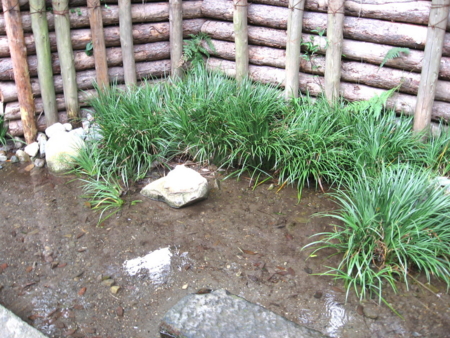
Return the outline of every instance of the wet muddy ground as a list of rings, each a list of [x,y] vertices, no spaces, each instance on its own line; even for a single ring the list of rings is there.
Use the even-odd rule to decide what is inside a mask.
[[[368,300],[361,303],[351,294],[346,303],[342,285],[333,283],[331,277],[314,275],[327,270],[323,265],[336,266],[339,257],[327,258],[332,252],[321,252],[315,257],[309,257],[311,250],[300,250],[314,233],[332,229],[330,219],[313,217],[317,212],[334,210],[335,206],[328,196],[314,190],[305,190],[299,204],[295,189],[287,188],[278,193],[264,184],[252,190],[245,178],[238,181],[231,179],[221,182],[221,189],[213,188],[207,200],[183,209],[172,209],[165,204],[147,199],[139,195],[141,183],[126,195],[127,204],[120,213],[97,227],[98,214],[92,212],[81,197],[80,183],[67,176],[57,177],[38,167],[28,171],[25,165],[4,164],[0,174],[0,303],[50,337],[99,337],[130,338],[159,337],[158,326],[165,312],[184,296],[204,288],[213,289],[223,288],[250,301],[261,305],[293,321],[318,330],[333,337],[450,337],[450,298],[444,285],[435,280],[427,289],[413,283],[408,292],[404,284],[399,284],[399,293],[386,292],[386,298],[405,319],[398,317],[384,305],[378,306],[377,300]],[[146,269],[138,270],[138,264],[148,264]],[[134,206],[128,204],[134,200],[143,200]],[[208,176],[210,172],[200,171]]]

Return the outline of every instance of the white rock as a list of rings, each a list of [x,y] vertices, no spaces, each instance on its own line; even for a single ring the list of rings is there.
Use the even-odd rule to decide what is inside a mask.
[[[86,133],[84,129],[81,127],[79,128],[77,128],[70,131],[69,133],[76,135],[81,138],[84,139],[86,137]]]
[[[40,167],[44,167],[45,163],[45,160],[40,158],[36,159],[35,159],[34,163],[35,167],[42,168]]]
[[[73,128],[73,126],[69,123],[64,123],[63,125],[66,131],[71,131]]]
[[[62,132],[66,132],[64,125],[58,122],[46,128],[45,133],[49,138],[50,138],[57,134]]]
[[[39,150],[39,143],[37,142],[33,142],[25,147],[24,150],[30,157],[34,157],[38,154]]]
[[[74,164],[72,158],[78,155],[80,150],[84,145],[84,141],[73,133],[58,133],[54,135],[47,141],[46,146],[46,159],[47,165],[50,170],[54,172],[60,172],[68,170],[72,168]]]
[[[46,145],[47,141],[47,136],[43,133],[39,133],[37,137],[37,140],[39,144],[39,148],[40,154],[42,157],[45,156]]]
[[[208,188],[207,180],[195,171],[184,166],[176,166],[167,176],[159,179],[147,185],[141,190],[141,194],[152,199],[163,201],[173,208],[179,208],[207,198]]]
[[[21,150],[17,150],[16,153],[16,155],[20,162],[26,162],[30,161],[30,157],[29,156],[25,151]]]

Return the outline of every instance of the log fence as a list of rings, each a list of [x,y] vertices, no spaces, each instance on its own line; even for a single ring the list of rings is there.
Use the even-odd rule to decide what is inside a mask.
[[[87,106],[87,98],[95,94],[94,85],[107,86],[111,83],[134,85],[142,80],[163,78],[170,75],[179,76],[181,54],[180,41],[201,32],[210,35],[214,47],[206,66],[220,69],[230,76],[241,78],[248,75],[252,80],[284,86],[286,97],[307,92],[315,96],[324,93],[331,102],[338,94],[349,100],[364,100],[395,87],[399,88],[397,93],[389,99],[388,106],[398,111],[415,116],[415,130],[426,128],[431,121],[450,121],[450,39],[449,0],[416,1],[406,0],[243,0],[52,0],[2,0],[0,19],[0,114],[4,116],[11,135],[25,135],[27,142],[31,142],[36,128],[41,129],[56,121],[76,120],[80,113],[79,108]],[[23,35],[22,60],[14,51],[13,39],[7,37],[11,27],[8,7],[13,4],[21,25],[15,33]],[[54,10],[38,10],[40,19],[46,21],[44,32],[37,28],[35,10],[37,4]],[[397,57],[385,59],[396,46],[406,48],[410,53],[397,53]],[[46,28],[48,32],[46,45],[41,44]],[[23,97],[34,97],[30,105]],[[86,52],[93,45],[93,56]],[[46,63],[46,70],[40,69]],[[25,69],[28,77],[22,74]]]

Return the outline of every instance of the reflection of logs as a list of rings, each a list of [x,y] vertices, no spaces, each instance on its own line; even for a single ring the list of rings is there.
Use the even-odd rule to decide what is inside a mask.
[[[170,73],[170,60],[160,60],[158,61],[144,62],[136,64],[137,78],[141,80],[149,78],[156,78],[164,76]],[[95,70],[88,70],[77,72],[77,83],[79,90],[94,89],[95,74]],[[0,87],[0,100],[4,102],[10,102],[17,101],[17,89],[13,81],[8,82],[3,82]],[[124,72],[122,67],[113,67],[108,70],[109,77],[111,82],[122,83],[124,82]],[[63,90],[62,79],[60,75],[56,75],[54,78],[55,89],[56,93],[62,93]],[[31,82],[34,95],[40,95],[40,88],[38,78],[32,78]]]
[[[427,27],[423,26],[372,19],[353,17],[346,17],[344,21],[344,37],[350,39],[369,42],[420,49],[424,49],[427,31]],[[286,29],[289,8],[254,4],[249,6],[248,15],[249,24],[259,26],[263,26],[280,29]],[[202,6],[202,13],[206,17],[222,20],[232,21],[233,9],[233,2],[225,0],[204,0]],[[303,32],[311,32],[315,30],[325,30],[327,23],[327,13],[305,12],[303,19]],[[450,34],[446,34],[443,50],[443,55],[450,56]]]
[[[348,59],[367,62],[373,64],[380,65],[388,51],[393,47],[367,42],[344,39],[343,44],[343,55]],[[253,26],[249,26],[249,44],[280,48],[286,48],[286,32],[277,29]],[[410,71],[421,72],[424,51],[410,50],[409,55],[401,55],[400,57],[387,61],[385,67],[388,66],[394,68],[404,69]],[[214,39],[229,41],[234,41],[233,28],[233,23],[214,21],[207,21],[202,27],[202,32],[206,33]],[[325,54],[326,46],[326,38],[303,33],[302,39],[307,42],[314,38],[313,42],[318,48],[318,53]],[[450,57],[441,57],[440,78],[450,80]]]
[[[170,57],[169,42],[167,41],[161,41],[163,42],[158,42],[134,46],[135,60],[139,62],[167,59]],[[74,51],[74,61],[76,70],[79,71],[91,69],[94,69],[94,57],[86,55],[85,51]],[[109,67],[120,66],[122,63],[122,53],[121,48],[117,47],[106,48],[108,64]],[[13,80],[13,75],[12,62],[10,58],[0,59],[0,80],[2,81]],[[37,57],[34,55],[28,57],[29,72],[31,76],[36,77],[37,75]],[[52,54],[53,72],[55,74],[60,74],[60,65],[57,52]]]
[[[279,68],[264,66],[249,65],[249,75],[252,80],[264,83],[269,83],[283,86],[284,78],[284,70]],[[367,100],[376,95],[382,94],[386,90],[369,87],[365,85],[341,82],[341,87],[340,94],[345,98],[352,101]],[[388,101],[388,107],[409,115],[413,115],[416,102],[416,97],[408,94],[394,94]],[[315,75],[300,73],[300,90],[316,96],[323,92],[324,84],[323,77]],[[209,58],[207,64],[209,69],[217,69],[232,77],[235,77],[235,62],[214,58]],[[450,103],[435,101],[433,108],[432,115],[433,120],[438,120],[442,119],[447,122],[450,121]]]
[[[169,22],[161,23],[139,24],[133,26],[133,32],[134,44],[143,44],[151,42],[164,41],[169,41]],[[74,50],[83,50],[91,40],[91,33],[90,29],[71,30],[72,46]],[[112,27],[104,27],[104,34],[106,47],[120,47],[120,38],[119,25]],[[183,34],[186,39],[191,34],[198,34],[205,20],[202,19],[183,20]],[[36,54],[34,37],[32,34],[25,34],[25,41],[28,54],[31,55]],[[6,36],[0,36],[0,57],[9,57],[9,52],[8,41]],[[56,37],[54,32],[49,34],[51,48],[54,53],[56,50]]]

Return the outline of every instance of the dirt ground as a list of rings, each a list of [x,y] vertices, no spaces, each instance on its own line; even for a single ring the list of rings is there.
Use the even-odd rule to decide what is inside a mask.
[[[127,204],[120,213],[104,222],[102,227],[96,227],[98,216],[86,204],[78,182],[67,176],[57,177],[38,167],[27,172],[26,166],[6,163],[0,171],[0,303],[50,337],[98,337],[130,338],[159,337],[158,327],[163,314],[184,296],[204,288],[215,289],[223,288],[250,301],[261,305],[293,321],[318,330],[333,337],[450,337],[450,298],[444,285],[434,280],[428,290],[413,283],[408,292],[404,284],[399,284],[399,293],[386,292],[386,298],[405,319],[396,315],[384,305],[378,306],[376,299],[360,303],[351,293],[346,303],[342,285],[334,284],[331,278],[314,274],[328,270],[323,265],[336,266],[338,257],[326,258],[332,252],[321,252],[315,257],[309,257],[311,250],[301,250],[313,234],[331,229],[331,219],[312,217],[319,211],[331,211],[335,206],[328,196],[314,190],[305,190],[299,204],[295,189],[286,188],[277,194],[275,189],[269,191],[267,183],[252,190],[247,179],[222,181],[220,189],[212,187],[208,200],[183,209],[172,209],[163,203],[146,199],[138,192],[148,180],[141,183],[126,195]],[[129,261],[150,254],[157,257],[161,270],[142,270],[133,276]],[[143,200],[131,207],[132,200]],[[211,172],[199,171],[209,177]]]

